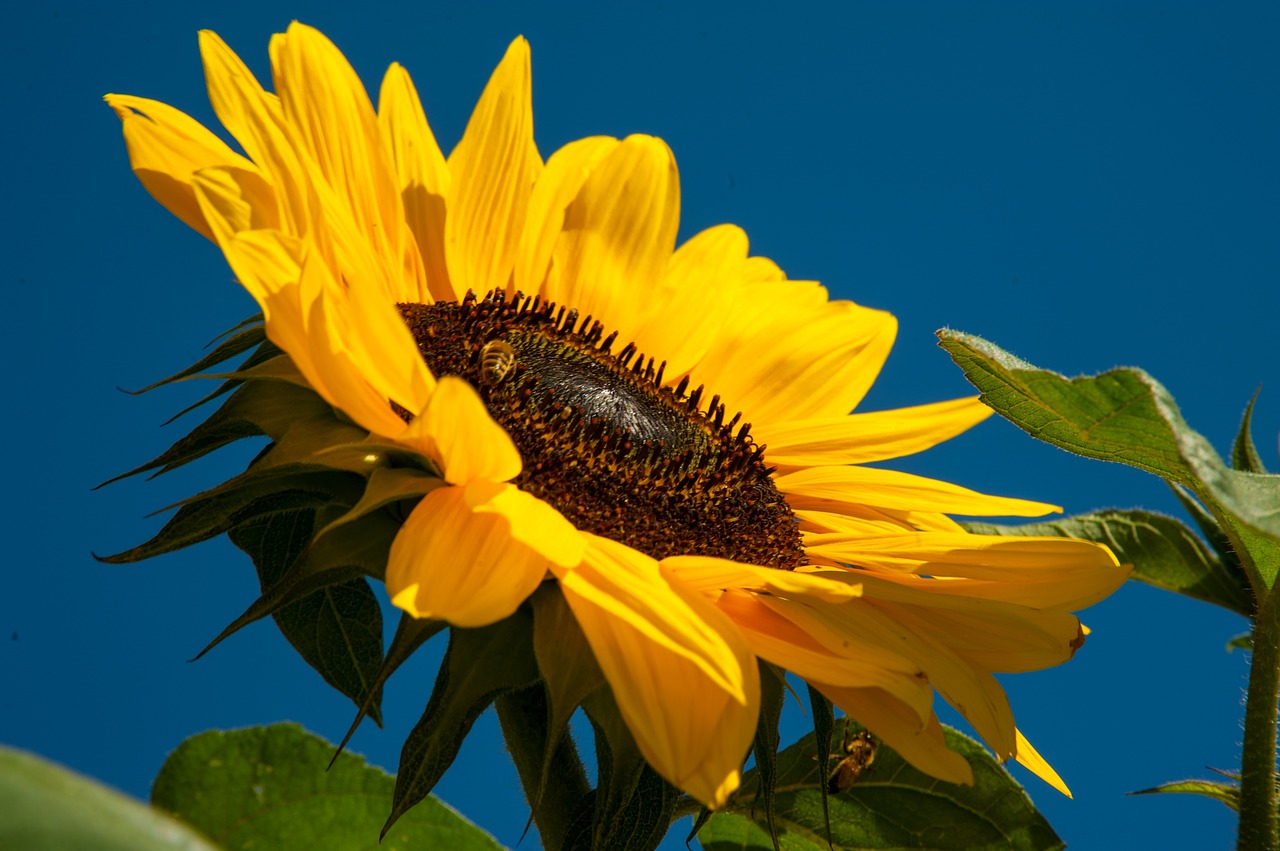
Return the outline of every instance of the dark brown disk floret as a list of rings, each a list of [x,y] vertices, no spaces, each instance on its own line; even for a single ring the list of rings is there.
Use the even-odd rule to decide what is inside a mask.
[[[514,484],[554,506],[580,529],[615,540],[658,559],[676,555],[708,555],[788,570],[805,562],[794,514],[774,485],[762,453],[738,415],[728,418],[718,395],[704,402],[702,386],[689,393],[687,376],[673,388],[662,385],[664,368],[629,344],[614,353],[615,337],[589,316],[580,319],[577,311],[539,300],[495,292],[481,300],[470,294],[460,303],[402,304],[398,306],[429,368],[438,376],[454,374],[471,382],[494,418],[510,435],[523,459],[523,471]]]

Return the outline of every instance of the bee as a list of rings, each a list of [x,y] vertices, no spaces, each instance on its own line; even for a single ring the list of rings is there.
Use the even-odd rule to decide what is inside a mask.
[[[496,385],[507,379],[514,370],[517,362],[516,350],[504,340],[491,340],[482,347],[479,358],[480,379],[483,384],[491,386]]]
[[[876,740],[867,731],[861,731],[850,737],[849,732],[849,724],[846,716],[845,732],[841,748],[843,757],[831,772],[827,780],[828,793],[835,794],[846,791],[854,785],[862,774],[873,762],[877,748]]]

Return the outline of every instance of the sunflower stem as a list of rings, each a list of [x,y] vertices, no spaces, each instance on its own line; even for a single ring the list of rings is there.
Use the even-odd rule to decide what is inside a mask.
[[[1259,609],[1254,624],[1253,646],[1243,738],[1238,851],[1270,851],[1280,846],[1280,835],[1277,830],[1276,744],[1278,703],[1280,699],[1280,594],[1269,593]]]
[[[551,849],[561,848],[574,817],[582,802],[591,791],[587,775],[572,738],[566,730],[550,731],[548,727],[548,710],[545,689],[540,685],[500,696],[495,703],[500,724],[508,747],[518,772],[544,848]],[[560,734],[552,751],[548,755],[547,736]]]

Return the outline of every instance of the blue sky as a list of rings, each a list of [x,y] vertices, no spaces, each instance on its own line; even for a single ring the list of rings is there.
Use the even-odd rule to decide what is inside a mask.
[[[160,452],[181,433],[158,425],[202,391],[193,385],[132,398],[116,389],[140,387],[195,360],[204,343],[254,309],[215,249],[153,202],[130,174],[117,120],[99,98],[110,90],[162,99],[212,125],[196,48],[197,29],[216,29],[265,80],[267,38],[296,18],[323,29],[373,89],[392,60],[411,70],[440,143],[454,144],[490,71],[516,33],[532,41],[536,138],[544,154],[581,135],[647,132],[668,139],[682,168],[682,239],[716,222],[736,222],[794,278],[822,280],[835,295],[896,313],[899,341],[865,407],[870,410],[967,395],[968,386],[932,336],[943,325],[982,335],[1038,365],[1073,374],[1139,364],[1171,388],[1190,422],[1225,452],[1249,395],[1261,384],[1254,437],[1274,468],[1280,422],[1280,363],[1274,347],[1280,294],[1278,118],[1280,7],[1263,3],[872,3],[771,5],[762,3],[265,3],[26,4],[9,13],[0,58],[9,85],[3,88],[8,332],[0,336],[11,396],[1,427],[10,453],[4,590],[0,594],[0,740],[44,754],[140,797],[176,743],[204,729],[293,720],[336,741],[352,713],[265,623],[246,630],[194,665],[185,662],[256,596],[252,566],[224,539],[133,567],[106,567],[89,554],[127,549],[159,527],[147,514],[239,470],[250,452],[218,454],[164,480],[89,487]],[[1075,847],[1228,847],[1235,821],[1223,806],[1201,798],[1128,798],[1125,792],[1238,765],[1246,659],[1223,648],[1247,624],[1233,614],[1135,585],[1083,615],[1094,631],[1075,661],[1059,669],[1005,679],[1021,726],[1077,793],[1072,802],[1014,768],[1062,837]],[[1160,481],[1132,470],[1073,458],[994,420],[947,445],[894,465],[989,492],[1061,503],[1070,514],[1110,505],[1180,511]],[[517,780],[487,715],[436,792],[513,846],[525,824]],[[429,693],[437,647],[401,670],[388,689],[385,730],[363,726],[351,747],[390,770]],[[784,742],[804,731],[797,716]]]

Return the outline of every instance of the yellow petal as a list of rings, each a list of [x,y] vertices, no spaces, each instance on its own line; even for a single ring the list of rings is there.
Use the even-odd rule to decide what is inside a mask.
[[[919,667],[904,658],[886,656],[883,651],[864,655],[862,645],[818,640],[829,639],[829,635],[813,636],[783,614],[799,605],[770,605],[760,597],[742,591],[727,591],[717,596],[716,605],[732,621],[746,639],[754,654],[807,680],[820,680],[844,687],[877,687],[895,695],[914,710],[922,723],[932,713],[933,689]],[[883,664],[886,658],[892,658],[893,667]]]
[[[749,421],[758,426],[793,420],[846,415],[862,398],[873,383],[891,347],[896,333],[896,320],[889,314],[844,301],[826,302],[823,288],[794,281],[761,282],[744,288],[711,347],[693,372],[738,410],[749,412]]]
[[[539,294],[551,301],[563,304],[572,293],[558,291],[548,278],[553,252],[563,229],[566,209],[574,200],[591,173],[603,158],[617,148],[619,141],[611,137],[597,136],[570,142],[552,154],[538,178],[530,197],[528,213],[520,239],[512,290],[530,294]]]
[[[767,459],[770,464],[782,466],[815,466],[865,463],[900,457],[920,452],[959,434],[987,418],[994,412],[979,401],[978,396],[950,401],[888,411],[776,423],[764,423],[752,429],[757,441],[768,446]]]
[[[1036,750],[1019,730],[1017,734],[1017,747],[1016,760],[1025,767],[1060,792],[1069,798],[1073,798],[1072,793],[1060,776]]]
[[[619,333],[619,343],[634,341],[650,312],[662,305],[655,304],[653,296],[663,276],[674,248],[679,216],[679,185],[674,158],[666,144],[654,137],[634,135],[623,140],[597,163],[564,213],[562,230],[553,252],[553,264],[546,292],[561,302],[603,322],[608,330]]]
[[[788,500],[793,508],[808,508],[804,498],[809,497],[890,509],[931,511],[942,513],[985,516],[994,515],[1035,516],[1061,511],[1060,507],[1025,500],[984,495],[949,483],[891,470],[859,466],[826,466],[798,470],[775,478],[775,484],[783,493],[796,495],[796,501]]]
[[[294,21],[285,35],[274,36],[271,42],[272,68],[290,139],[302,158],[315,167],[314,185],[324,186],[327,205],[338,205],[375,254],[389,262],[386,278],[401,285],[393,287],[394,300],[403,301],[418,296],[417,279],[422,275],[417,259],[416,243],[409,247],[398,181],[379,130],[376,114],[359,78],[339,50],[324,35],[312,28]]]
[[[391,408],[387,396],[371,386],[358,358],[346,344],[342,326],[345,316],[334,307],[336,283],[329,277],[327,266],[315,259],[303,242],[275,231],[240,231],[221,246],[238,279],[258,301],[266,316],[268,337],[289,354],[310,385],[328,401],[369,431],[391,437],[403,429],[403,423]],[[212,221],[220,215],[214,185],[197,178],[197,192],[207,217]]]
[[[213,236],[196,201],[192,181],[195,173],[208,167],[221,166],[235,169],[242,175],[241,182],[254,185],[252,191],[274,206],[274,196],[269,185],[254,164],[235,152],[213,133],[184,113],[160,102],[126,95],[109,94],[104,98],[121,120],[132,168],[147,191],[182,221],[211,240]]]
[[[971,766],[962,756],[946,747],[942,728],[936,716],[931,716],[926,724],[921,725],[910,710],[898,700],[878,689],[852,689],[835,687],[819,682],[811,682],[813,686],[839,707],[891,747],[905,760],[919,770],[945,781],[970,785],[974,782]]]
[[[666,375],[669,383],[677,381],[704,357],[726,320],[730,304],[742,289],[743,268],[747,258],[748,242],[745,232],[733,225],[720,225],[702,231],[680,246],[671,257],[663,283],[649,298],[658,308],[634,339],[640,350],[658,356],[667,363]]]
[[[613,691],[621,713],[643,755],[659,774],[710,808],[720,807],[740,782],[740,767],[754,736],[760,704],[757,663],[739,632],[710,602],[683,587],[652,559],[615,542],[589,535],[590,545],[580,568],[556,571],[565,597],[577,618]]]
[[[812,534],[804,536],[806,553],[835,562],[902,573],[954,579],[945,583],[918,581],[924,594],[943,596],[970,596],[987,600],[999,600],[1036,608],[1072,611],[1092,605],[1116,590],[1127,578],[1132,567],[1120,564],[1106,546],[1074,539],[976,535],[962,532],[885,533],[879,532]]]
[[[448,375],[441,378],[428,404],[396,438],[401,442],[413,446],[437,461],[446,480],[455,485],[462,485],[477,479],[500,482],[509,481],[520,474],[522,467],[521,456],[506,431],[494,421],[473,387],[458,376]]]
[[[550,507],[514,486],[477,481],[463,487],[441,487],[427,494],[412,512],[393,543],[388,559],[386,584],[393,603],[418,618],[439,618],[461,627],[485,626],[511,615],[544,578],[553,558],[572,564],[585,546],[579,534]]]
[[[469,288],[482,295],[495,288],[505,288],[510,278],[534,180],[541,163],[534,150],[529,45],[522,36],[512,42],[481,96],[462,139],[447,160],[451,176],[445,226],[445,243],[449,276],[455,292],[465,293]]]
[[[827,577],[744,564],[709,556],[675,556],[661,560],[661,565],[676,575],[685,586],[704,594],[720,590],[735,589],[769,593],[781,596],[796,595],[837,602],[861,596],[861,587],[855,581],[837,580]]]
[[[275,189],[282,229],[298,237],[309,232],[311,190],[306,182],[308,174],[286,133],[283,112],[279,99],[273,94],[265,91],[248,68],[232,50],[212,31],[202,30],[198,36],[211,105],[223,125],[235,138]]]
[[[406,222],[416,241],[424,268],[426,287],[413,301],[426,304],[438,300],[457,301],[466,293],[456,293],[449,279],[444,244],[446,205],[451,179],[445,159],[431,130],[417,92],[406,70],[397,63],[392,63],[384,78],[379,95],[378,118],[383,137],[389,142],[392,159],[397,172]]]

